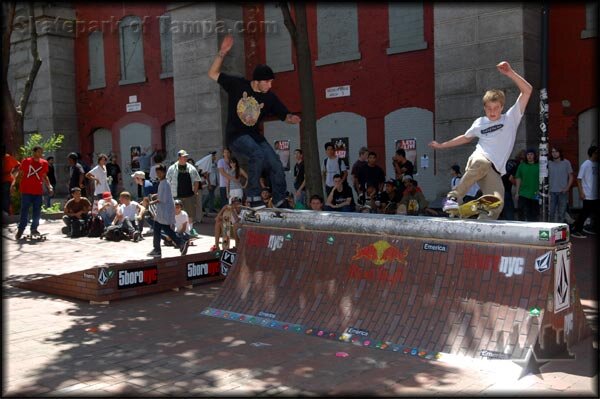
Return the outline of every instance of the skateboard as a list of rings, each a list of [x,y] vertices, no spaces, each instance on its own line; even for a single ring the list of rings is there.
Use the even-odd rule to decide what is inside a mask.
[[[29,234],[22,237],[21,239],[24,239],[22,238],[32,241],[46,241],[48,233],[42,233],[44,234],[34,235]]]
[[[476,215],[485,214],[488,216],[491,216],[491,211],[501,205],[502,201],[496,197],[492,195],[484,195],[476,199],[463,204],[459,206],[458,210],[452,210],[446,211],[450,217],[469,218]]]

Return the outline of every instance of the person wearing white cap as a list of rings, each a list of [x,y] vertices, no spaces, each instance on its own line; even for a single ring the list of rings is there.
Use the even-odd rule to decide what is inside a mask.
[[[144,171],[139,170],[130,175],[135,183],[143,188],[143,193],[142,197],[148,197],[152,194],[156,194],[156,188],[151,181],[145,179],[146,175]],[[140,197],[139,200],[143,200]]]
[[[173,197],[182,201],[184,209],[188,210],[189,222],[192,226],[196,218],[196,196],[201,194],[199,193],[201,179],[196,167],[188,162],[189,154],[184,150],[180,150],[177,154],[178,160],[167,169],[166,179],[170,185]]]

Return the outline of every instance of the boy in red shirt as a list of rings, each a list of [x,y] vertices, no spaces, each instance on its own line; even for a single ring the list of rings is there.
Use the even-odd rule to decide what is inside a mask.
[[[6,146],[2,145],[2,150],[4,154],[2,181],[2,205],[3,217],[4,213],[8,216],[10,205],[10,188],[14,180],[13,173],[17,173],[16,172],[20,163],[13,156],[5,152],[5,147]]]
[[[22,236],[28,221],[29,206],[33,206],[32,219],[30,230],[31,236],[39,236],[38,227],[41,214],[41,210],[43,190],[43,182],[45,182],[50,194],[53,194],[53,188],[47,176],[49,165],[47,161],[42,158],[43,154],[43,149],[40,145],[33,148],[33,156],[25,159],[21,163],[18,174],[11,186],[11,190],[15,189],[14,183],[22,176],[19,188],[21,195],[21,201],[20,220],[15,238],[19,240]]]

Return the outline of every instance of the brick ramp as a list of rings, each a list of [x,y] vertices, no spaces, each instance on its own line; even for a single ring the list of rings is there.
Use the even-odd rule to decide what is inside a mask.
[[[236,260],[219,294],[202,314],[332,339],[349,341],[359,345],[433,358],[440,352],[463,355],[503,358],[524,358],[529,347],[537,347],[537,357],[547,357],[563,352],[592,332],[585,321],[575,282],[564,225],[462,221],[437,218],[418,218],[391,216],[375,220],[371,216],[292,212],[279,215],[260,212],[261,219],[245,216]],[[469,241],[460,241],[460,235],[447,233],[461,230],[461,225]],[[412,226],[423,229],[408,235]],[[487,241],[475,241],[480,236]]]
[[[17,280],[9,282],[15,287],[94,302],[103,302],[160,292],[203,283],[223,280],[220,260],[213,251],[182,256],[156,259],[149,259],[119,263],[109,263],[98,266],[80,269],[77,265],[73,265],[74,272],[63,273],[54,275],[44,274],[33,274],[22,276]]]

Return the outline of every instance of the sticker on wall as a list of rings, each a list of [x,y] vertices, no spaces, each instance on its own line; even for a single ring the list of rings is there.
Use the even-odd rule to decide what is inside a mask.
[[[547,252],[547,253],[539,257],[535,260],[535,268],[538,272],[542,272],[546,271],[550,269],[550,264],[552,257],[552,252]]]
[[[246,212],[248,211],[244,212],[243,217],[244,221],[251,223],[261,223],[260,215],[258,213],[254,212]]]
[[[292,235],[291,233],[287,233],[285,236],[285,240],[287,241],[291,241],[292,239]]]
[[[489,359],[509,359],[511,358],[511,354],[506,354],[501,352],[484,350],[480,350],[480,356]]]
[[[529,311],[529,315],[533,317],[539,317],[541,313],[541,309],[538,307],[532,307]]]
[[[220,259],[221,262],[228,266],[232,266],[235,261],[236,256],[236,252],[233,252],[228,250],[224,250]]]
[[[332,245],[335,241],[335,237],[330,235],[331,236],[328,236],[327,240],[327,244]]]
[[[96,276],[94,274],[83,272],[83,278],[88,279],[92,279],[92,280],[96,279]]]
[[[554,289],[554,312],[557,313],[570,307],[570,256],[566,249],[557,251],[557,262],[554,273],[555,286]]]

